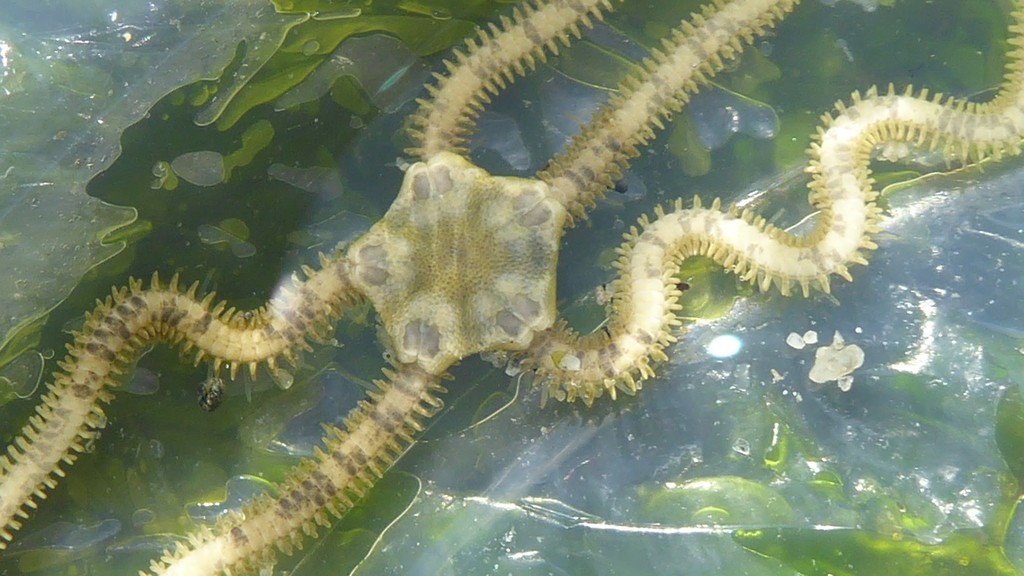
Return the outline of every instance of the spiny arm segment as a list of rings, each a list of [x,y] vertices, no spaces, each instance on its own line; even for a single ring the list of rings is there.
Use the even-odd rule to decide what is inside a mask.
[[[683,258],[704,254],[765,292],[775,285],[784,296],[797,284],[806,297],[814,287],[828,294],[832,274],[851,281],[848,266],[867,263],[867,254],[876,247],[870,236],[878,231],[879,212],[869,164],[874,153],[893,161],[907,157],[912,149],[940,150],[948,160],[961,162],[1019,154],[1024,128],[1024,10],[1014,12],[1013,36],[1005,80],[998,96],[990,103],[978,104],[907,89],[899,94],[891,87],[883,96],[875,89],[853,94],[850,106],[837,102],[835,115],[825,115],[809,151],[809,201],[817,217],[812,231],[799,237],[769,223],[749,210],[721,209],[718,200],[706,209],[697,198],[690,209],[677,200],[670,213],[658,208],[655,221],[645,217],[626,236],[616,267],[621,273],[612,286],[613,297],[607,329],[582,337],[561,323],[536,338],[524,363],[536,369],[546,398],[590,402],[607,392],[614,398],[617,391],[633,394],[645,379],[653,376],[651,360],[665,360],[663,348],[672,342],[680,294],[674,274]]]
[[[322,269],[318,272],[306,267],[307,280],[295,279],[264,307],[253,312],[238,312],[222,303],[213,306],[213,293],[200,300],[196,298],[197,284],[182,292],[178,287],[177,276],[165,287],[154,274],[151,287],[144,289],[140,281],[131,280],[128,287],[117,289],[90,314],[68,348],[68,353],[29,421],[0,458],[0,550],[6,548],[20,524],[65,474],[63,467],[71,465],[107,422],[100,403],[110,401],[114,379],[140,348],[153,340],[181,344],[184,350],[196,349],[196,363],[207,357],[217,370],[226,363],[233,377],[243,365],[254,373],[261,362],[274,372],[279,356],[291,362],[297,349],[309,347],[305,339],[324,334],[329,324],[357,296],[348,280],[346,260],[321,256]]]
[[[525,75],[546,58],[545,49],[557,55],[560,44],[568,45],[573,37],[580,38],[580,25],[591,27],[591,18],[602,19],[602,10],[611,10],[611,0],[556,0],[538,5],[527,2],[513,10],[513,18],[501,17],[499,25],[491,24],[488,29],[478,29],[478,42],[470,37],[465,52],[455,50],[455,62],[444,61],[449,75],[435,74],[437,86],[427,85],[430,100],[419,99],[420,108],[413,118],[410,134],[417,143],[406,152],[421,159],[429,159],[439,152],[448,151],[466,155],[464,145],[476,117],[492,95],[496,95],[519,76]]]
[[[663,129],[663,121],[682,108],[693,94],[723,68],[725,62],[740,52],[743,45],[773,26],[795,7],[799,0],[750,0],[729,2],[718,0],[704,7],[701,14],[694,14],[691,21],[685,21],[663,41],[661,50],[653,49],[650,58],[643,62],[645,71],[638,77],[629,77],[620,85],[618,93],[599,109],[592,120],[572,141],[564,152],[553,159],[548,168],[539,173],[537,177],[551,185],[553,196],[575,217],[582,218],[595,201],[619,179],[630,160],[638,155],[637,149],[654,137],[654,128]]]
[[[276,498],[264,494],[219,523],[214,529],[204,528],[190,536],[188,545],[180,544],[175,551],[166,551],[161,560],[152,564],[151,573],[160,576],[201,576],[224,573],[235,575],[253,573],[273,562],[275,546],[287,554],[301,547],[304,535],[315,537],[319,526],[328,526],[332,517],[341,517],[383,474],[413,441],[413,436],[422,429],[421,420],[431,416],[443,406],[437,395],[446,391],[437,382],[437,378],[415,365],[398,365],[397,371],[385,370],[389,382],[375,381],[378,391],[369,393],[371,401],[362,401],[345,420],[345,432],[329,426],[323,441],[325,449],[316,449],[314,457],[302,462],[284,483],[276,488]]]

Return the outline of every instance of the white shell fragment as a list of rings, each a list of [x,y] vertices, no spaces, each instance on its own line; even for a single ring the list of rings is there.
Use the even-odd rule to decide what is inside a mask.
[[[795,332],[791,332],[786,339],[786,344],[792,348],[797,350],[801,350],[805,348],[806,344],[805,339]]]
[[[792,348],[798,350],[802,350],[808,345],[812,345],[818,343],[818,336],[816,331],[812,330],[808,330],[802,335],[792,332],[786,337],[786,343]]]
[[[809,373],[809,379],[815,383],[822,384],[830,381],[842,379],[840,388],[844,391],[848,391],[852,383],[851,373],[862,365],[864,361],[864,351],[855,344],[847,345],[838,331],[834,335],[832,344],[818,348],[815,353],[815,362]]]

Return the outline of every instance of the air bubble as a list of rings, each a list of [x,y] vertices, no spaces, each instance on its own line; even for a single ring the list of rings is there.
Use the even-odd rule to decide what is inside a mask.
[[[205,150],[186,153],[179,156],[171,162],[171,168],[179,177],[197,186],[208,187],[222,183],[225,179],[226,175],[224,156],[218,152]]]
[[[280,389],[285,390],[289,389],[294,384],[295,378],[293,374],[286,370],[282,369],[278,369],[276,372],[272,372],[271,375],[274,381]]]
[[[751,452],[751,448],[749,443],[746,439],[742,438],[737,438],[734,442],[732,446],[732,450],[737,453],[744,456],[749,456]]]
[[[140,527],[151,523],[155,519],[155,515],[153,511],[144,507],[143,509],[139,509],[132,513],[131,520],[133,527]]]

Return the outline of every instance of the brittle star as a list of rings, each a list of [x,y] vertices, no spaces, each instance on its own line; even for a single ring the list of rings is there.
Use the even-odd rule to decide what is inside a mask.
[[[463,145],[476,115],[491,97],[574,36],[612,6],[610,0],[556,0],[520,8],[458,52],[414,118],[410,154],[422,160],[409,168],[396,200],[383,219],[341,253],[321,258],[320,269],[304,268],[305,276],[254,313],[241,314],[171,283],[130,281],[89,314],[36,412],[1,462],[0,487],[0,542],[9,542],[22,522],[105,423],[101,404],[112,399],[112,378],[146,342],[159,340],[177,343],[235,374],[240,370],[276,369],[279,357],[289,361],[308,339],[322,335],[346,307],[363,298],[374,305],[394,358],[375,391],[347,417],[344,430],[331,429],[312,458],[301,463],[273,496],[263,494],[212,529],[203,528],[151,567],[158,574],[200,574],[254,570],[273,563],[275,546],[287,553],[363,496],[401,453],[441,404],[439,380],[451,365],[468,356],[497,349],[517,356],[553,398],[591,403],[604,394],[635,393],[673,340],[680,292],[673,273],[681,259],[704,254],[761,289],[829,291],[831,274],[850,280],[849,265],[865,264],[879,216],[868,162],[878,147],[897,159],[913,147],[930,147],[959,162],[1017,152],[1024,121],[1020,48],[1012,51],[1007,79],[994,101],[984,105],[928,97],[926,93],[869,90],[825,118],[810,152],[810,202],[817,215],[812,231],[796,237],[745,210],[677,201],[634,226],[621,248],[607,329],[582,338],[557,321],[554,292],[559,245],[564,226],[581,219],[668,117],[747,43],[792,11],[798,0],[715,1],[678,27],[647,62],[640,77],[630,78],[563,152],[535,179],[494,176],[466,161]],[[1017,34],[1023,17],[1018,11],[1012,31]]]

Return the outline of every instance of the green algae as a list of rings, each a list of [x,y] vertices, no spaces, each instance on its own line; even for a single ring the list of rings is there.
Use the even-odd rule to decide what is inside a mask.
[[[805,576],[859,576],[867,574],[904,574],[910,576],[1014,576],[1019,572],[1008,562],[999,547],[986,542],[979,534],[966,532],[954,534],[937,544],[928,544],[909,539],[899,534],[882,535],[856,529],[835,529],[766,528],[755,530],[741,530],[733,534],[736,541],[753,552],[778,560]]]
[[[427,460],[476,480],[434,485],[418,500],[419,480],[401,471],[388,475],[364,503],[294,561],[297,575],[347,571],[366,557],[363,574],[416,557],[397,543],[464,542],[448,559],[462,567],[497,566],[517,574],[548,573],[561,553],[583,567],[656,570],[667,566],[650,551],[711,551],[755,574],[863,574],[896,566],[910,574],[1009,574],[998,537],[961,533],[924,543],[940,521],[923,497],[885,473],[889,466],[926,475],[941,463],[934,451],[894,462],[867,463],[864,472],[845,464],[815,409],[835,418],[829,425],[863,424],[849,414],[883,414],[895,433],[949,437],[975,419],[947,408],[929,375],[882,374],[850,394],[802,389],[795,369],[774,383],[764,366],[780,365],[778,358],[740,358],[755,366],[747,387],[705,396],[696,391],[671,405],[676,412],[645,411],[645,397],[663,388],[729,388],[735,380],[652,381],[639,399],[591,410],[553,406],[542,416],[530,397],[521,410],[505,409],[520,393],[503,374],[494,375],[472,363],[458,374],[457,385],[470,388],[410,455],[409,470],[420,476],[438,475]],[[358,138],[354,120],[370,123],[380,114],[355,76],[341,76],[324,99],[283,110],[271,110],[276,99],[306,80],[347,37],[377,31],[396,35],[417,55],[440,52],[483,16],[456,10],[445,20],[446,5],[280,1],[274,7],[297,16],[270,41],[277,44],[261,66],[248,66],[249,46],[236,45],[236,59],[218,79],[191,84],[167,97],[125,142],[125,153],[93,192],[118,204],[138,195],[141,233],[122,232],[116,240],[136,247],[138,260],[107,265],[78,300],[87,302],[127,275],[178,271],[232,297],[232,304],[258,304],[270,293],[289,249],[304,263],[335,244],[329,234],[310,233],[309,221],[348,227],[354,218],[370,222],[386,207],[390,189],[343,175],[341,192],[328,200],[265,177],[270,162],[331,168]],[[118,431],[101,437],[94,463],[80,462],[72,471],[65,499],[54,505],[87,516],[106,508],[126,519],[137,507],[151,509],[158,518],[141,529],[148,535],[185,531],[192,524],[182,510],[197,501],[221,501],[226,482],[240,470],[258,470],[268,478],[280,479],[297,457],[274,452],[286,423],[314,404],[313,375],[344,372],[359,392],[381,365],[380,351],[368,338],[374,319],[365,312],[345,318],[337,336],[346,348],[302,359],[294,390],[236,394],[211,418],[195,410],[195,387],[207,376],[168,353],[141,363],[161,373],[162,389],[154,396],[119,395],[109,414]],[[798,164],[820,114],[847,91],[865,87],[869,57],[846,58],[836,31],[819,31],[811,22],[831,9],[807,1],[771,42],[776,50],[756,51],[722,76],[722,86],[779,110],[780,132],[768,142],[738,137],[720,152],[704,148],[685,113],[670,128],[668,162],[679,161],[688,177],[652,191],[639,212],[649,212],[656,198],[716,190],[715,169],[730,169],[734,181],[750,182],[767,170]],[[487,502],[477,497],[489,479],[507,478],[508,468],[487,468],[491,459],[515,460],[568,420],[579,425],[586,435],[598,435],[602,426],[624,428],[587,448],[584,440],[569,436],[553,460],[579,449],[579,458],[524,489],[542,495],[568,477],[592,492],[573,510],[503,495]],[[728,323],[737,302],[754,301],[790,313],[808,303],[763,296],[699,258],[682,268],[684,316]],[[683,463],[674,445],[647,474],[671,476],[674,489],[642,480],[622,482],[613,471],[589,472],[594,463],[616,449],[629,454],[624,470],[682,420],[707,427],[692,441],[706,450],[699,463]],[[998,76],[998,50],[978,51],[975,35],[950,40],[941,57],[972,70],[947,74],[944,66],[925,69],[914,84],[979,89]],[[153,166],[196,150],[195,142],[225,157],[224,191],[166,179],[153,191]],[[572,81],[606,90],[632,61],[614,50],[586,43],[555,65]],[[1011,476],[1020,482],[1020,396],[1005,395],[994,418],[996,444]],[[897,77],[919,54],[894,55],[884,47],[923,27],[885,14],[880,28],[864,35],[892,60],[878,79]],[[739,531],[672,539],[646,525],[741,524]],[[996,368],[986,365],[992,380],[1019,380],[1019,351],[1004,342]],[[1003,17],[987,7],[977,17],[947,2],[953,16],[1003,27]],[[399,143],[379,155],[355,151],[360,161],[383,166],[398,152]],[[515,522],[500,517],[489,529],[477,522],[504,506],[516,508]],[[1006,514],[985,517],[1000,527],[1010,521],[1016,492],[1003,496]],[[843,526],[843,531],[790,526],[806,517]],[[666,31],[665,15],[642,17],[652,37]],[[819,61],[798,56],[796,34],[823,55]],[[569,274],[605,266],[614,258],[575,263]],[[248,265],[240,265],[235,245],[257,247]],[[34,348],[41,337],[41,326],[26,333],[22,350]],[[879,457],[868,440],[850,440],[853,450]],[[896,407],[875,406],[861,389],[889,399]],[[611,247],[618,236],[596,226],[594,235]],[[600,323],[596,305],[583,313],[583,325]],[[202,226],[216,227],[226,237],[207,242]],[[611,24],[623,28],[643,10],[633,10]],[[54,559],[65,566],[89,556],[83,552]],[[521,560],[538,547],[549,564]],[[470,449],[463,453],[446,448],[462,435]],[[125,486],[126,500],[102,489],[111,484]],[[881,177],[899,181],[908,175],[899,167]],[[748,455],[731,450],[738,438],[747,441]],[[522,433],[521,453],[502,452],[519,437]],[[154,453],[151,440],[158,438],[170,456]],[[99,76],[81,86],[105,86],[110,82]],[[291,405],[293,413],[274,411],[274,403]],[[303,123],[315,120],[331,127],[323,131]],[[970,397],[956,402],[984,405],[984,399]],[[779,391],[803,393],[800,403]],[[858,269],[858,287],[871,273]],[[643,434],[646,422],[660,434]],[[974,446],[965,440],[949,451]],[[616,518],[623,508],[636,514]]]

